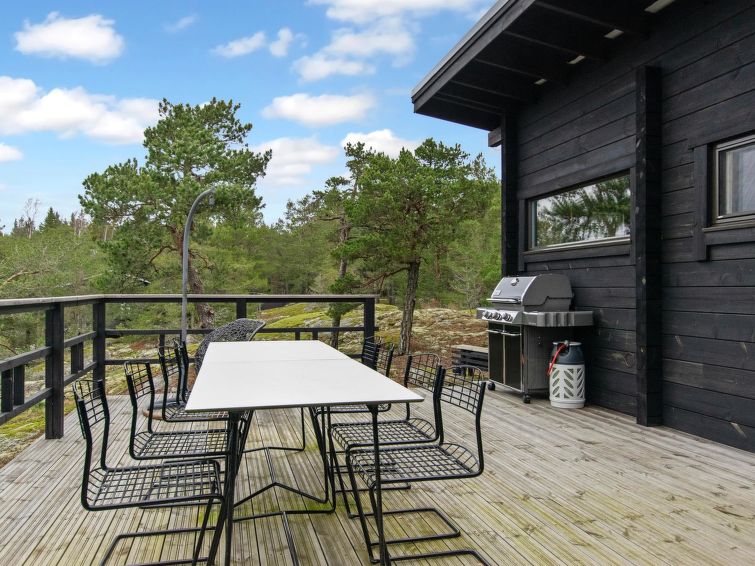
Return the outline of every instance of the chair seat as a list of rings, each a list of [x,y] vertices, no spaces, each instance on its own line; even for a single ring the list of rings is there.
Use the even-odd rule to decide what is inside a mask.
[[[220,468],[216,461],[183,462],[153,466],[92,470],[87,488],[87,500],[92,508],[103,508],[158,504],[163,504],[172,500],[183,500],[209,498],[220,494]]]
[[[365,404],[358,404],[356,405],[336,405],[330,406],[330,414],[353,414],[370,413],[369,407]],[[391,404],[378,404],[378,412],[385,412],[391,410]],[[318,407],[316,410],[317,414],[321,414],[325,409],[324,407]]]
[[[379,443],[384,444],[427,442],[436,439],[436,433],[433,424],[426,420],[417,418],[410,418],[409,420],[379,421],[378,432]],[[373,422],[360,422],[358,423],[336,423],[331,426],[331,432],[334,440],[344,448],[357,445],[373,445]]]
[[[222,421],[228,419],[228,413],[223,411],[211,412],[202,412],[190,413],[185,411],[185,405],[181,404],[172,404],[165,407],[164,414],[165,420],[171,422],[190,422],[213,421]]]
[[[428,446],[411,446],[380,449],[381,465],[381,483],[416,482],[420,481],[461,478],[476,475],[477,459],[474,454],[464,447],[456,444],[445,444]],[[368,487],[375,487],[374,450],[365,448],[351,452],[349,460],[355,472],[360,475]]]
[[[228,434],[226,430],[187,431],[158,433],[142,432],[135,435],[132,442],[133,450],[132,456],[137,459],[147,459],[205,457],[224,456],[227,451],[227,438]]]

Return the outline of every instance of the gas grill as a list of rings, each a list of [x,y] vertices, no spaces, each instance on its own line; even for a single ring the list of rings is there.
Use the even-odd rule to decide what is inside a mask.
[[[562,274],[544,274],[539,276],[505,277],[498,283],[490,298],[491,307],[477,309],[477,318],[488,321],[489,361],[489,374],[492,385],[499,384],[507,389],[521,394],[525,403],[529,403],[531,393],[548,392],[547,369],[553,342],[571,339],[574,327],[591,326],[593,322],[593,311],[571,311],[572,291],[569,279]]]

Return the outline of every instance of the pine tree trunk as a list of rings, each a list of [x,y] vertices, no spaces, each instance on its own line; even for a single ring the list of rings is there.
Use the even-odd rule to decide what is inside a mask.
[[[339,331],[336,330],[331,333],[330,346],[336,349],[338,348],[339,340]],[[340,313],[332,317],[332,326],[336,327],[340,326],[341,320],[342,317]]]
[[[204,292],[203,283],[200,276],[193,263],[191,253],[189,253],[188,264],[188,274],[187,289],[189,294],[200,294]],[[200,328],[213,328],[215,311],[206,303],[195,303],[195,309],[200,322]],[[183,262],[183,229],[174,229],[172,232],[174,244],[179,254],[180,261]]]
[[[420,261],[409,263],[409,268],[407,274],[407,284],[401,324],[398,354],[403,355],[410,352],[413,320],[413,315],[416,303],[416,295],[419,279]]]
[[[345,221],[345,217],[341,219],[339,231],[339,244],[343,245],[347,242],[349,235],[350,225]],[[346,275],[348,267],[348,261],[342,257],[339,263],[338,279],[343,279]],[[339,341],[339,331],[336,330],[331,333],[331,340],[330,345],[337,350]],[[336,327],[340,326],[342,316],[340,313],[332,318],[332,326]]]

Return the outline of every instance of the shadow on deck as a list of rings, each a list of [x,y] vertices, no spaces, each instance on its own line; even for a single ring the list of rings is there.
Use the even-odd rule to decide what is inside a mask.
[[[755,564],[755,455],[662,428],[644,429],[625,416],[597,408],[574,411],[557,411],[541,400],[525,406],[515,397],[495,391],[488,395],[483,417],[486,471],[476,480],[428,484],[386,494],[386,508],[424,504],[441,506],[463,529],[463,538],[422,546],[426,549],[469,546],[478,548],[495,564],[637,563],[642,564]],[[115,534],[128,530],[148,530],[168,526],[191,526],[198,518],[197,508],[171,510],[86,512],[79,503],[83,445],[74,414],[70,414],[64,440],[39,440],[0,470],[0,564],[90,564],[98,561]],[[341,503],[336,514],[289,517],[302,564],[350,565],[367,563],[358,523],[347,518]],[[239,523],[235,532],[235,557],[238,564],[290,564],[290,559],[280,518]],[[320,459],[314,448],[314,437],[310,430],[307,437],[312,449],[300,454],[275,453],[276,465],[280,478],[314,491],[322,489]],[[298,411],[259,412],[247,445],[297,443]],[[153,539],[119,547],[117,563],[189,557],[191,540],[172,537]],[[125,461],[130,413],[127,397],[114,397],[111,402],[113,420],[111,459]],[[268,470],[261,454],[246,457],[240,496],[266,483]],[[305,505],[301,498],[280,490],[254,501],[254,512]],[[386,535],[417,534],[436,527],[420,520],[398,523],[388,519]],[[445,421],[448,431],[457,431],[464,417],[452,412]],[[443,564],[462,564],[462,560],[450,559]],[[429,405],[419,410],[429,414]]]

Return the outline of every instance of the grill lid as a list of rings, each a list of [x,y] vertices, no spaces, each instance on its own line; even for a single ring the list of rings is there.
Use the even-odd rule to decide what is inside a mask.
[[[490,300],[497,305],[515,305],[532,310],[567,310],[573,296],[569,279],[563,274],[544,274],[539,276],[507,277],[502,278],[491,295]]]

